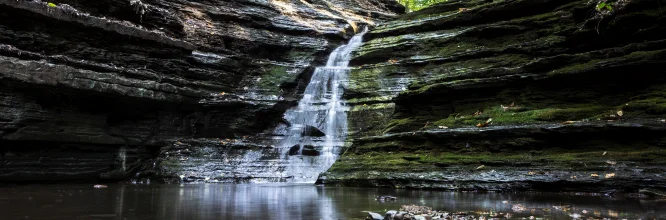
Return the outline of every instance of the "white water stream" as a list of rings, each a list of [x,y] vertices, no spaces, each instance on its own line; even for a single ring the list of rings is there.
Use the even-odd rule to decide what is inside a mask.
[[[345,140],[347,132],[347,108],[342,98],[343,90],[346,85],[350,68],[348,66],[352,52],[362,44],[362,38],[367,29],[352,38],[347,45],[340,46],[331,53],[325,67],[317,67],[310,81],[305,90],[303,97],[299,102],[297,107],[287,110],[284,117],[291,125],[287,128],[275,132],[283,137],[276,146],[281,150],[281,158],[288,161],[282,176],[292,177],[288,182],[295,182],[314,183],[320,173],[325,171],[334,163]]]

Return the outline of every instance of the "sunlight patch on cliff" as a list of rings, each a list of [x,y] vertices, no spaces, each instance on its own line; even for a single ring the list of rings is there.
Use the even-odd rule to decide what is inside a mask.
[[[343,7],[338,6],[326,0],[322,1],[332,10],[338,13],[342,16],[348,19],[351,19],[357,22],[362,22],[371,25],[375,25],[375,22],[367,18],[370,18],[370,13],[366,16],[362,16],[354,13],[354,12]]]
[[[282,15],[287,17],[293,21],[302,25],[306,27],[308,27],[318,32],[319,32],[319,28],[318,28],[314,25],[312,25],[318,23],[317,22],[311,19],[304,18],[301,16],[302,12],[295,8],[293,4],[290,2],[288,2],[280,0],[270,0],[270,3],[276,7],[276,8]]]
[[[214,33],[214,28],[213,24],[211,20],[205,16],[205,13],[201,12],[199,9],[187,6],[180,10],[186,12],[183,21],[183,28],[186,33],[190,36],[196,35],[197,33],[201,33],[205,32],[210,34]]]

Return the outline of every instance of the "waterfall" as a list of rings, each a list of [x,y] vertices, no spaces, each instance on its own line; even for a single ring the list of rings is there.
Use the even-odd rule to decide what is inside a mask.
[[[123,172],[126,172],[126,151],[127,151],[126,147],[121,147],[119,150],[119,151],[118,155],[121,162],[121,168]]]
[[[353,37],[348,44],[336,48],[329,57],[326,66],[316,68],[310,81],[305,90],[303,97],[295,107],[286,111],[284,117],[291,125],[277,133],[283,136],[277,145],[281,152],[281,158],[288,161],[281,175],[288,178],[288,182],[297,182],[314,183],[320,173],[328,169],[335,161],[345,141],[347,129],[347,108],[342,98],[344,88],[347,82],[350,69],[348,65],[351,58],[351,53],[362,44],[362,37],[367,31],[367,27],[363,32]]]

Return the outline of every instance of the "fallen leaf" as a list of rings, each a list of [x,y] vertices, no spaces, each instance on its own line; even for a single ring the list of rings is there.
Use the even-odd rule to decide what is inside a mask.
[[[477,170],[485,168],[485,165],[482,165],[478,167],[475,169]]]
[[[448,127],[446,126],[438,126],[439,129],[448,129]]]
[[[616,161],[608,160],[607,159],[606,163],[612,165],[616,165],[617,162]]]
[[[591,177],[599,177],[599,175],[597,174],[591,174]]]
[[[459,12],[463,12],[468,11],[470,10],[467,8],[459,8]]]
[[[607,151],[605,151],[605,153],[604,151],[602,155],[606,155],[607,153]]]
[[[605,178],[609,179],[607,178],[613,178],[615,175],[615,173],[608,173],[610,174],[605,174]]]
[[[490,118],[484,123],[479,123],[475,126],[480,128],[482,127],[486,127],[491,124],[492,124],[491,121],[492,123],[492,118]]]
[[[622,110],[618,110],[617,113],[618,116],[622,117],[623,115],[623,111]]]

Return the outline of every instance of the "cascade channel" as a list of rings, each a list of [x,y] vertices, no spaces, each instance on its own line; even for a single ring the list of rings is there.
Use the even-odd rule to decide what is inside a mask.
[[[362,44],[362,36],[368,31],[366,29],[352,38],[347,45],[340,46],[333,51],[329,57],[326,66],[316,68],[311,79],[304,92],[303,98],[299,102],[297,106],[286,111],[284,116],[285,120],[289,122],[289,126],[277,128],[275,132],[280,137],[276,146],[280,151],[282,161],[286,159],[287,163],[281,173],[281,177],[288,177],[286,181],[291,182],[314,183],[320,173],[325,171],[335,162],[344,143],[347,131],[347,108],[342,98],[344,88],[348,79],[349,69],[348,65],[351,58],[351,53]]]
[[[297,106],[286,111],[284,117],[291,125],[285,129],[275,131],[283,136],[277,146],[281,151],[281,157],[288,161],[283,174],[292,177],[288,182],[295,182],[314,183],[320,173],[325,171],[333,165],[344,144],[347,133],[347,108],[342,98],[343,91],[348,80],[349,70],[349,61],[351,57],[351,53],[363,43],[363,34],[367,33],[367,28],[352,38],[347,45],[343,45],[335,49],[329,57],[325,67],[316,68],[304,93]]]
[[[362,45],[362,36],[368,31],[366,27],[362,32],[352,37],[348,43],[337,48],[331,53],[325,66],[316,68],[304,92],[303,97],[296,106],[287,110],[283,116],[286,123],[281,124],[272,131],[272,138],[269,143],[264,143],[268,147],[258,150],[248,150],[239,155],[229,152],[223,163],[225,168],[222,172],[233,175],[244,180],[240,182],[251,182],[255,183],[270,182],[315,183],[319,174],[327,170],[335,161],[340,153],[340,149],[344,146],[347,132],[347,108],[342,96],[347,83],[350,69],[348,65],[353,51]],[[218,176],[220,173],[211,173],[211,176]]]

